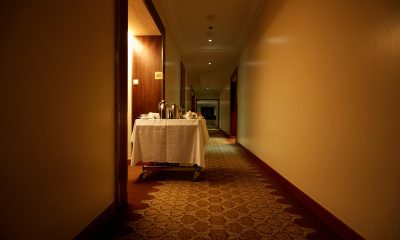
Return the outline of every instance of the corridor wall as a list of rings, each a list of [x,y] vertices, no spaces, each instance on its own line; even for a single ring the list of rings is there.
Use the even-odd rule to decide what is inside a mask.
[[[1,115],[0,157],[1,161],[0,176],[0,239],[72,239],[114,202],[115,186],[114,159],[115,155],[114,140],[115,133],[114,66],[114,1],[108,0],[99,2],[94,0],[41,0],[36,2],[24,1],[1,1],[0,6],[0,24],[2,31],[0,42],[0,77],[2,84],[0,89]]]
[[[365,238],[370,239],[400,239],[400,229],[397,224],[400,220],[400,189],[397,184],[400,180],[400,149],[399,145],[400,99],[400,44],[400,2],[386,0],[378,1],[289,1],[271,0],[266,3],[260,18],[241,55],[239,66],[238,107],[238,141],[289,181]]]

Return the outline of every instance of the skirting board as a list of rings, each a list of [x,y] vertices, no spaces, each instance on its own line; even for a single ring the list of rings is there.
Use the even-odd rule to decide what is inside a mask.
[[[255,155],[249,150],[245,147],[239,143],[235,143],[251,156],[256,162],[259,165],[267,171],[273,177],[291,194],[306,208],[335,233],[343,239],[353,239],[351,240],[365,239],[360,235],[348,226],[327,210],[315,201],[281,175],[272,168],[270,166]]]
[[[224,137],[230,138],[231,137],[230,134],[226,133],[224,130],[220,129],[219,130],[226,136]]]
[[[117,218],[117,210],[116,203],[114,202],[108,207],[98,216],[87,226],[73,239],[77,240],[81,240],[100,239],[106,239],[109,235],[111,238],[111,232],[113,228],[113,224]]]

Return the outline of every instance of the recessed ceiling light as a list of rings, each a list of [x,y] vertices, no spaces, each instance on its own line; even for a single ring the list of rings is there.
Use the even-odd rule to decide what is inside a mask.
[[[212,39],[208,39],[208,42],[212,42],[213,40]]]
[[[208,62],[209,65],[211,65],[211,62]]]

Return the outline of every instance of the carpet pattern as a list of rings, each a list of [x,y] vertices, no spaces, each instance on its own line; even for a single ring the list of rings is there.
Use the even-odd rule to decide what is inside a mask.
[[[149,194],[150,198],[142,200],[141,204],[145,206],[140,209],[134,209],[136,218],[125,223],[125,227],[131,230],[124,235],[117,236],[113,239],[191,239],[195,240],[210,239],[329,239],[320,233],[317,225],[305,218],[296,205],[291,203],[285,193],[279,190],[274,182],[268,179],[253,162],[249,156],[229,139],[218,133],[210,133],[211,137],[206,149],[206,160],[207,168],[200,179],[196,182],[190,182],[190,174],[182,173],[159,173],[155,176],[157,183]],[[144,184],[137,181],[135,184]]]

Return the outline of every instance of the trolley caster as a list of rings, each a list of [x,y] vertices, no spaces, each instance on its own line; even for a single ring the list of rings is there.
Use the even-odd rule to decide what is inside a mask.
[[[201,172],[196,172],[198,171],[194,172],[192,176],[192,180],[193,182],[197,181],[198,177],[199,178],[201,174]]]
[[[139,180],[142,181],[144,181],[147,177],[149,173],[147,172],[142,172],[139,176]]]

